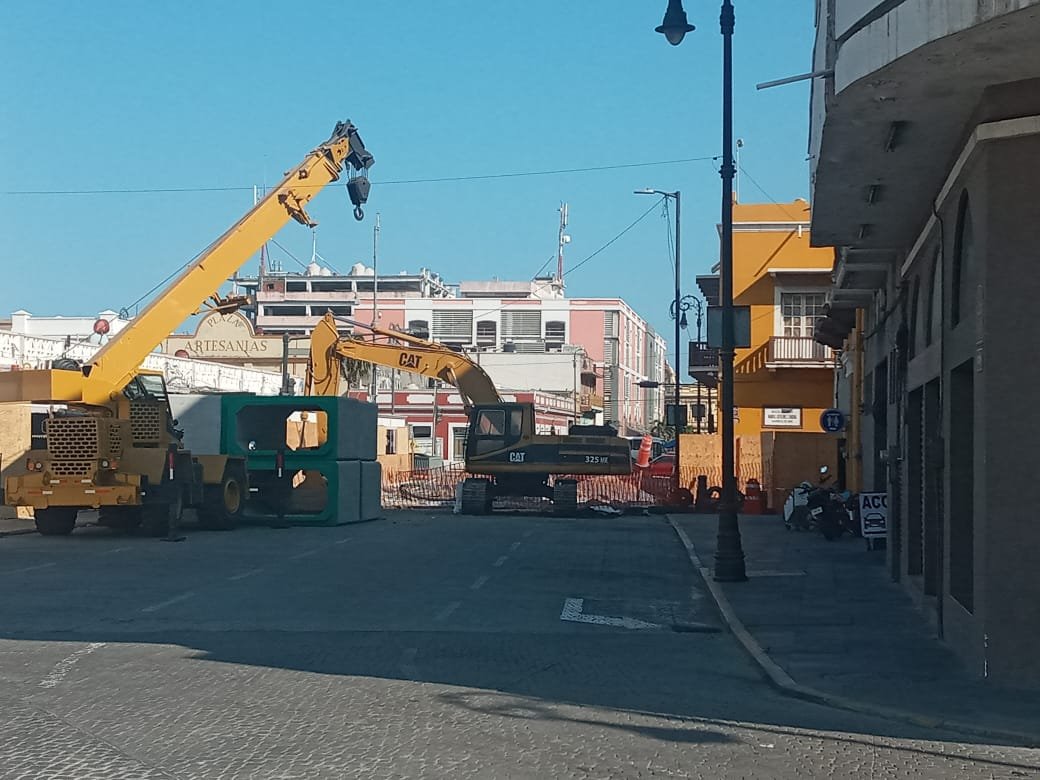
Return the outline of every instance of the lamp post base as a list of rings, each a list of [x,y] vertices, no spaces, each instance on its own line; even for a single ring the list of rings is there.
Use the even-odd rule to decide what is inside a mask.
[[[719,514],[718,529],[714,562],[715,562],[713,580],[720,582],[746,582],[747,578],[745,566],[745,557],[742,548],[737,516],[735,512],[729,511],[724,511]]]

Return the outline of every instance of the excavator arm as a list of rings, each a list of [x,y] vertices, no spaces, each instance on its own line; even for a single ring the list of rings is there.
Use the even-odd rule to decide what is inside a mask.
[[[479,365],[468,357],[441,344],[396,331],[347,320],[350,324],[367,329],[373,334],[371,339],[340,335],[335,317],[327,313],[312,331],[306,393],[313,395],[339,395],[340,363],[346,359],[354,359],[438,379],[454,386],[458,389],[466,406],[502,403],[502,399],[489,376]]]
[[[339,179],[345,165],[362,174],[374,164],[374,158],[366,149],[354,125],[349,120],[337,124],[330,138],[316,148],[244,216],[189,264],[181,274],[82,368],[82,400],[89,403],[105,403],[128,384],[147,355],[205,302],[213,297],[225,281],[272,236],[291,219],[311,227],[316,224],[306,212],[306,205],[324,186]],[[363,217],[361,207],[367,199],[369,183],[366,177],[350,177],[347,186],[357,220]]]

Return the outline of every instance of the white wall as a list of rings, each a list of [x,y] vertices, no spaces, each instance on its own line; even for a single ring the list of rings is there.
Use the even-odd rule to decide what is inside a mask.
[[[535,390],[574,393],[576,384],[580,387],[581,354],[560,353],[497,353],[486,352],[470,354],[489,375],[496,387],[502,390],[528,391]]]
[[[171,392],[249,392],[261,395],[277,395],[281,388],[281,376],[277,373],[152,353],[145,360],[142,367],[163,372]],[[16,368],[31,369],[45,368],[49,362],[60,357],[67,357],[82,361],[87,360],[99,349],[98,345],[78,344],[66,350],[64,339],[52,339],[0,332],[0,369]],[[294,379],[297,394],[303,392],[303,382],[299,379]]]

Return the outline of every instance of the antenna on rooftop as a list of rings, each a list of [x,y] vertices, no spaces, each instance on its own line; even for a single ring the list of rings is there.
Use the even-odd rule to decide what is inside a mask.
[[[569,208],[567,203],[561,203],[559,211],[560,215],[560,219],[558,243],[558,258],[556,278],[556,282],[561,288],[563,287],[564,265],[564,246],[571,241],[571,237],[565,233],[566,228],[568,224]]]

